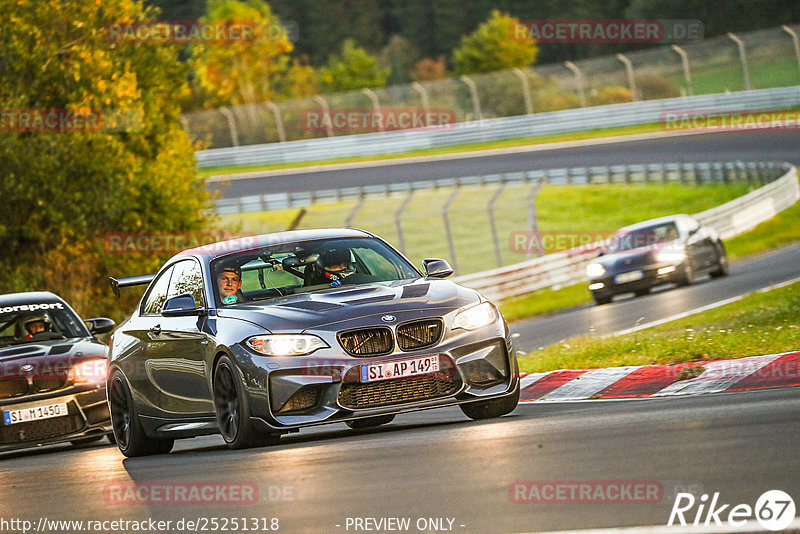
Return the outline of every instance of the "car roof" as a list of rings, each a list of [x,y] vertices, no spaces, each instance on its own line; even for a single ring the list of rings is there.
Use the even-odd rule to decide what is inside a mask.
[[[325,229],[317,229],[286,231],[252,236],[245,236],[185,250],[175,255],[175,257],[190,256],[202,257],[209,260],[232,253],[249,250],[266,246],[307,240],[349,237],[375,237],[370,233],[363,230],[349,228],[329,228]]]
[[[680,218],[689,217],[689,215],[683,214],[677,214],[651,219],[621,228],[618,232],[628,232],[660,224],[671,222],[677,222]]]
[[[0,295],[0,306],[4,306],[22,304],[33,302],[63,302],[62,299],[53,293],[45,291],[39,291],[37,292],[24,292]]]

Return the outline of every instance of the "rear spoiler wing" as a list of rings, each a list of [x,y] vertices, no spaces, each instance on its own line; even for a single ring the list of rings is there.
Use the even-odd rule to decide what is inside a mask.
[[[156,274],[150,274],[148,275],[142,275],[117,279],[112,277],[109,277],[110,284],[113,292],[116,297],[120,297],[120,288],[138,285],[145,285],[150,283],[154,278]]]

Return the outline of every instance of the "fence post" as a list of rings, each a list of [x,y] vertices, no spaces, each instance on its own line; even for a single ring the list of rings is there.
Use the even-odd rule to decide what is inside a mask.
[[[461,75],[459,79],[469,88],[473,105],[475,116],[478,121],[482,120],[481,107],[476,85],[472,79],[465,75]]]
[[[617,52],[616,57],[625,67],[628,79],[629,86],[632,94],[633,101],[638,101],[637,90],[633,68],[633,66],[629,59],[625,56]]]
[[[581,70],[571,61],[565,61],[564,63],[567,68],[574,73],[576,81],[578,86],[579,92],[580,106],[585,108],[587,104],[585,94],[585,80]]]
[[[316,102],[321,106],[323,110],[326,132],[328,137],[334,136],[332,124],[332,118],[330,114],[330,109],[328,105],[327,100],[323,97],[319,95],[315,95],[312,99]]]
[[[364,88],[360,91],[367,96],[371,101],[373,108],[374,117],[374,121],[377,122],[378,128],[379,131],[383,132],[384,130],[383,120],[378,120],[378,116],[380,112],[380,105],[378,97],[376,93],[372,89]]]
[[[529,115],[533,114],[533,107],[531,97],[528,77],[521,69],[517,68],[512,68],[513,72],[518,76],[521,82],[526,112]]]
[[[690,65],[688,60],[688,56],[684,49],[674,44],[671,47],[673,51],[674,51],[680,56],[685,80],[686,81],[688,94],[690,96],[694,96],[692,77],[691,79]]]
[[[401,204],[400,208],[395,213],[395,222],[398,235],[398,240],[400,251],[404,254],[406,254],[406,248],[403,231],[402,230],[402,215],[408,206],[413,196],[414,190],[409,187],[409,191],[408,195]]]
[[[239,143],[238,132],[235,124],[235,120],[232,113],[230,109],[226,107],[219,108],[221,114],[226,118],[230,132],[232,143],[234,147],[238,147]]]
[[[424,86],[418,82],[414,81],[411,86],[420,96],[422,107],[424,113],[425,125],[430,127],[429,120],[429,100],[428,93]]]
[[[273,102],[269,101],[270,102],[266,102],[266,106],[272,110],[274,118],[278,135],[280,142],[286,142],[286,136],[281,114],[280,109]]]
[[[751,82],[746,55],[744,43],[734,34],[729,32],[727,35],[737,46],[738,48],[740,59],[742,65],[745,90],[751,90]]]
[[[798,71],[800,75],[800,42],[798,41],[798,37],[796,33],[787,25],[783,25],[782,29],[789,34],[792,40],[796,59],[798,64]]]
[[[358,193],[358,200],[356,204],[346,218],[344,226],[350,228],[354,227],[352,225],[353,221],[360,210],[365,201],[365,195],[363,189],[359,188]]]
[[[537,180],[534,184],[530,193],[527,198],[528,208],[528,226],[532,236],[538,236],[539,232],[538,221],[535,204],[535,199],[546,181],[542,180]],[[530,259],[533,255],[532,250],[528,250],[527,257]],[[540,256],[544,254],[544,250],[539,250],[537,255]]]
[[[494,205],[499,198],[503,191],[505,186],[505,182],[501,182],[499,186],[487,204],[487,209],[494,246],[497,265],[498,267],[502,267],[503,263],[501,251],[499,243],[499,237],[497,232],[496,221],[494,210]]]
[[[449,211],[450,207],[455,200],[460,191],[460,190],[457,186],[448,198],[443,206],[442,211],[443,220],[445,227],[451,258],[451,262],[454,272],[458,273],[458,268],[455,245],[449,218]]]

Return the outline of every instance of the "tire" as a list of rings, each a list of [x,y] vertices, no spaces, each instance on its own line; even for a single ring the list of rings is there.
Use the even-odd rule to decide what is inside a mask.
[[[395,415],[385,415],[383,416],[379,416],[371,417],[349,421],[346,421],[345,424],[352,429],[359,429],[370,428],[379,426],[390,423],[395,417]]]
[[[114,439],[122,454],[128,457],[134,457],[158,454],[165,454],[170,452],[175,444],[173,439],[155,439],[147,436],[140,422],[130,390],[124,377],[120,371],[114,371],[108,383],[108,394]]]
[[[689,286],[695,283],[695,276],[694,271],[691,266],[687,257],[687,262],[685,267],[684,272],[680,279],[676,282],[679,287]]]
[[[650,294],[652,288],[648,287],[646,288],[645,288],[635,291],[635,295],[638,296],[644,296]]]
[[[598,294],[594,294],[592,295],[594,300],[597,305],[602,305],[607,304],[611,302],[613,298],[613,295],[604,296],[596,295]]]
[[[519,386],[512,395],[503,398],[484,401],[480,401],[463,404],[459,406],[464,414],[471,419],[476,420],[500,417],[513,411],[518,404],[520,393]]]
[[[715,277],[714,278],[726,276],[729,274],[729,266],[727,257],[727,253],[723,244],[720,242],[718,243],[717,252],[718,258],[717,267],[714,271],[710,272],[711,277]]]
[[[222,356],[215,367],[213,384],[215,412],[220,432],[227,446],[232,449],[242,449],[266,445],[276,442],[280,436],[259,433],[250,422],[251,413],[247,397],[236,367],[228,356]]]

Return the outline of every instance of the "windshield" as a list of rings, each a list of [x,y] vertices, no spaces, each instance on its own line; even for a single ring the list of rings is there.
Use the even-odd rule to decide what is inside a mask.
[[[30,303],[0,307],[0,347],[51,340],[86,336],[87,332],[80,319],[62,303],[56,302],[32,302]]]
[[[678,238],[677,229],[674,222],[669,222],[661,224],[624,232],[619,232],[612,238],[609,250],[613,252],[617,252],[626,251],[649,247],[673,241]]]
[[[214,289],[218,305],[229,305],[272,298],[294,294],[328,290],[341,286],[380,283],[416,278],[420,276],[410,263],[392,248],[381,241],[373,238],[338,238],[302,241],[269,246],[254,250],[228,255],[214,260],[211,265],[211,271],[214,278]]]

